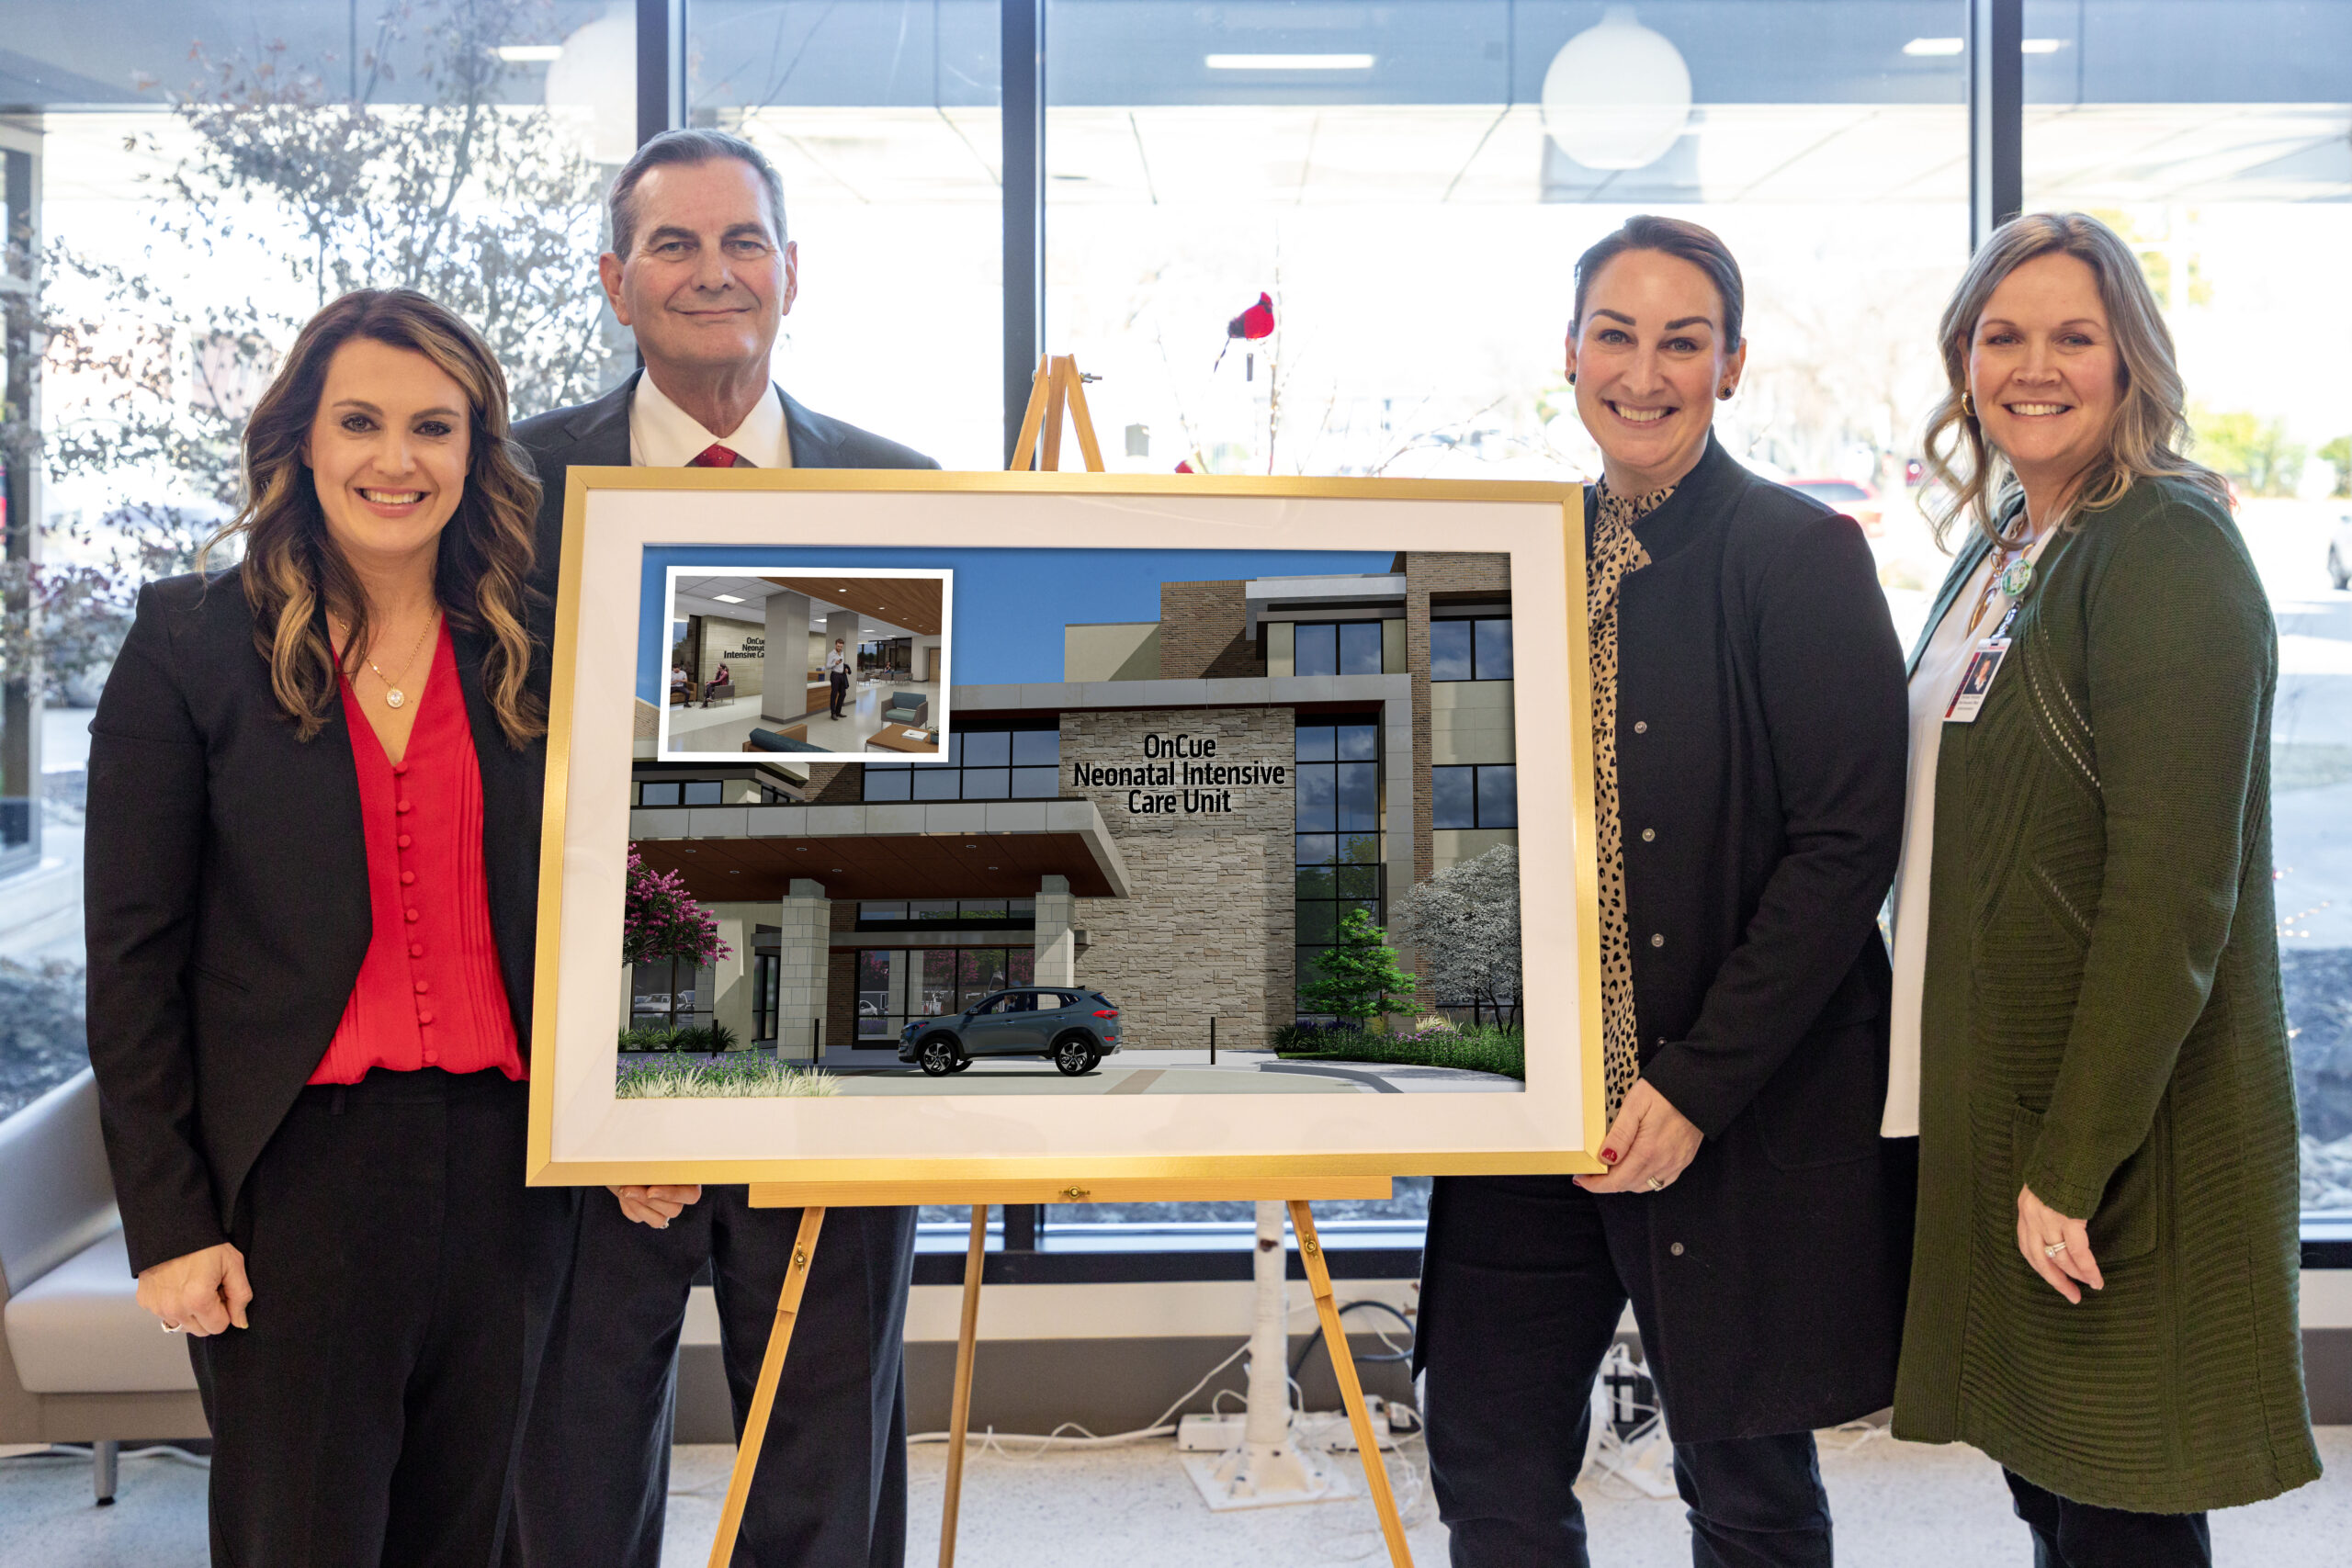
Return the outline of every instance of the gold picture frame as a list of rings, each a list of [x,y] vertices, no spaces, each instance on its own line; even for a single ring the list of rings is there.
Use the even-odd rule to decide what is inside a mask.
[[[577,468],[570,470],[554,635],[531,1063],[528,1179],[535,1184],[673,1182],[786,1184],[808,1202],[1109,1201],[1180,1183],[1195,1196],[1296,1194],[1335,1182],[1403,1175],[1593,1172],[1605,1129],[1581,487],[1525,482],[1035,473]],[[880,549],[1179,549],[1506,553],[1519,671],[1512,686],[1520,800],[1564,801],[1565,812],[1519,811],[1529,999],[1527,1086],[1516,1095],[1279,1096],[1295,1114],[1272,1119],[1252,1095],[1182,1093],[1080,1101],[1050,1093],[985,1098],[621,1100],[613,1094],[620,862],[627,854],[639,614],[648,549],[841,549],[845,543]],[[1494,1108],[1495,1134],[1455,1103],[1475,1099]]]

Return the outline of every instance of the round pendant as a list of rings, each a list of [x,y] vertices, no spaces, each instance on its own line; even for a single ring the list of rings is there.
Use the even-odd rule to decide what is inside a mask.
[[[396,688],[389,688],[386,694],[386,702],[390,708],[398,709],[404,705],[405,700],[404,693]]]
[[[2029,559],[2020,559],[2007,565],[1999,575],[1999,586],[2002,592],[2013,600],[2021,597],[2030,586],[2034,574],[2034,563]]]

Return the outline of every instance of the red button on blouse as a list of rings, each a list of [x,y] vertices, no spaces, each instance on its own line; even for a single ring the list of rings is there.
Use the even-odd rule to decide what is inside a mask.
[[[356,764],[365,831],[373,936],[342,1020],[310,1083],[356,1084],[376,1066],[403,1072],[435,1065],[459,1074],[495,1068],[515,1081],[526,1077],[490,920],[482,852],[483,811],[479,764],[447,627],[440,636],[401,765],[391,765],[368,720],[361,699],[345,682],[342,698]],[[428,987],[437,993],[431,1011],[419,1007]],[[423,939],[429,931],[435,939],[430,961]]]

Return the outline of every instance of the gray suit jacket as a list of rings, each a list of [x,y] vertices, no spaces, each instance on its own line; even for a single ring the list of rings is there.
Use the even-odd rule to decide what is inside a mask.
[[[550,620],[560,555],[568,468],[574,466],[628,467],[630,462],[629,410],[642,370],[639,369],[611,391],[593,401],[533,416],[514,425],[512,437],[528,454],[543,486],[537,523],[535,584],[546,597],[538,608]],[[780,389],[795,468],[938,468],[936,461],[902,445],[810,411]]]

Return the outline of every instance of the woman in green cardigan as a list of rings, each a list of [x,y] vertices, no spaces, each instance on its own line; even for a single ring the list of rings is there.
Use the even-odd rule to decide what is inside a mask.
[[[2221,478],[2178,455],[2184,399],[2169,335],[2131,249],[2096,219],[2037,214],[2011,221],[1982,246],[1939,324],[1950,392],[1928,429],[1930,465],[1952,498],[1939,524],[1973,523],[1912,657],[1912,795],[1894,908],[1894,1071],[1884,1132],[1920,1134],[1920,1199],[1894,1430],[1906,1439],[1970,1442],[2001,1463],[2044,1568],[2210,1563],[2205,1511],[2274,1496],[2318,1475],[2299,1360],[2296,1118],[2276,954],[2267,792],[2277,637]]]

